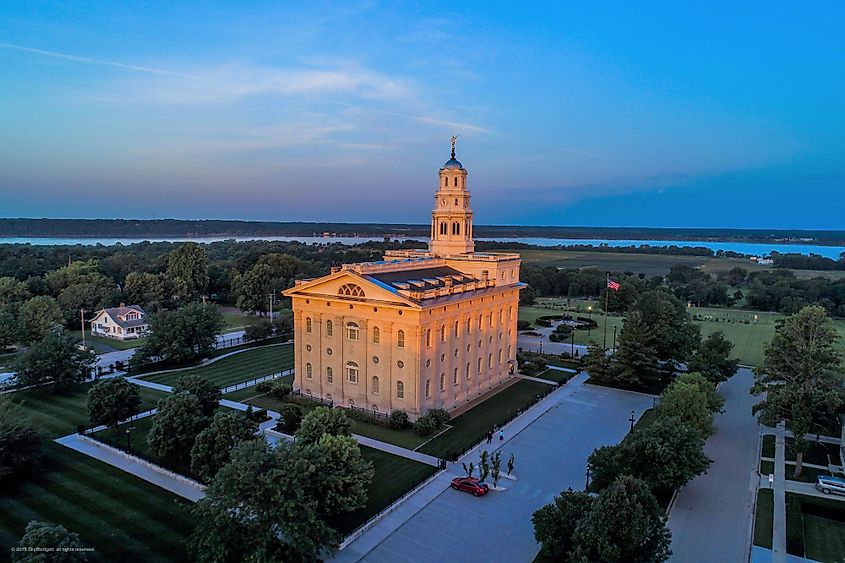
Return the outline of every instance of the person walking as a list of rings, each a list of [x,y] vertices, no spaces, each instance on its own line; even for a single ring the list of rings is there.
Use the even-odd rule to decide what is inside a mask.
[[[500,429],[499,432],[499,440],[502,441],[503,441],[504,437],[504,434],[502,429]]]
[[[487,432],[486,439],[487,444],[491,444],[493,436],[493,434],[492,430],[490,430]]]

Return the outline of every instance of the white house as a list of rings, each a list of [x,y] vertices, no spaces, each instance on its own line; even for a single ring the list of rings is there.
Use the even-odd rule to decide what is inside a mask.
[[[143,337],[149,326],[146,320],[146,314],[142,307],[135,305],[126,306],[122,304],[118,307],[100,310],[91,321],[91,334],[119,340],[128,340]]]

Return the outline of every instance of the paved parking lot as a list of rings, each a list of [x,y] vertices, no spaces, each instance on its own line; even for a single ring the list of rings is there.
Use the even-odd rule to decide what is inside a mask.
[[[446,489],[368,553],[356,553],[354,542],[338,559],[380,562],[412,561],[417,562],[470,561],[532,561],[540,546],[534,541],[531,514],[565,488],[584,489],[586,458],[596,447],[619,442],[630,429],[629,419],[632,409],[638,416],[654,402],[651,396],[586,385],[574,381],[556,393],[558,403],[520,433],[508,439],[502,449],[502,460],[515,453],[517,482],[503,480],[509,491],[493,492],[481,498]]]

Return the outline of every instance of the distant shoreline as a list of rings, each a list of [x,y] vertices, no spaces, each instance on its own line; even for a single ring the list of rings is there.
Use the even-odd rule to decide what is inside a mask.
[[[429,225],[374,223],[286,222],[207,220],[200,221],[167,219],[149,220],[105,219],[8,219],[0,219],[0,239],[113,238],[142,240],[146,238],[167,239],[201,238],[280,237],[318,237],[405,238],[428,237]],[[567,239],[650,240],[690,242],[724,242],[828,246],[845,246],[845,231],[827,230],[661,228],[639,227],[585,227],[476,225],[473,232],[477,238],[514,239],[529,238]]]

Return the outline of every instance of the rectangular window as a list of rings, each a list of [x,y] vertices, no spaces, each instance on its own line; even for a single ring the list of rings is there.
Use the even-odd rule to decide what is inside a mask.
[[[427,379],[425,383],[425,397],[430,399],[431,393],[430,394],[431,389],[430,380]]]

